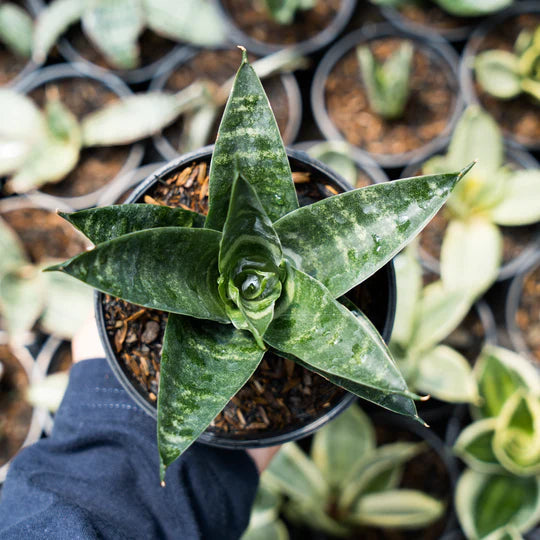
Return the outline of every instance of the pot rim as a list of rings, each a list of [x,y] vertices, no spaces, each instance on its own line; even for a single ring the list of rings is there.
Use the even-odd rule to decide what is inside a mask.
[[[289,114],[286,127],[282,138],[285,145],[290,144],[296,139],[301,125],[303,107],[301,94],[298,83],[293,73],[283,73],[274,75],[279,76],[287,97],[288,107]],[[205,49],[197,49],[190,47],[186,47],[178,51],[163,63],[153,77],[149,86],[149,91],[163,91],[167,82],[175,70],[191,60],[198,54],[205,51]],[[154,146],[162,158],[168,161],[176,159],[182,155],[173,146],[167,138],[163,135],[163,131],[152,135],[152,141]],[[230,51],[231,47],[224,46],[211,50],[218,53],[221,51]]]
[[[448,135],[452,132],[463,109],[463,100],[459,89],[458,66],[459,61],[456,53],[447,41],[438,36],[426,31],[421,36],[415,33],[395,29],[390,23],[377,23],[367,25],[346,35],[331,47],[326,53],[316,68],[311,87],[311,103],[315,122],[326,139],[331,140],[346,140],[332,121],[326,108],[325,93],[325,83],[334,66],[356,45],[378,39],[391,38],[398,38],[412,41],[435,57],[439,59],[449,81],[454,81],[457,92],[453,109],[448,117],[445,129],[428,143],[411,151],[395,154],[375,154],[358,147],[358,152],[369,157],[377,162],[380,166],[388,168],[402,167],[412,161],[417,161],[442,147]]]
[[[535,256],[536,246],[540,240],[540,225],[537,225],[537,230],[531,243],[516,257],[501,265],[496,281],[499,282],[511,278],[520,272],[523,268],[527,268]],[[530,153],[518,146],[510,140],[504,139],[503,144],[504,144],[505,154],[509,159],[514,161],[525,169],[539,168],[539,164],[535,157]],[[439,260],[429,253],[419,244],[418,247],[421,263],[428,270],[440,276],[440,264]],[[422,159],[411,163],[403,169],[400,177],[404,178],[413,175],[416,170],[428,159],[437,154],[438,151],[430,154]],[[443,148],[448,146],[450,140],[448,137]]]
[[[355,395],[346,392],[340,400],[333,408],[307,424],[281,433],[266,436],[260,433],[251,438],[239,439],[229,439],[221,435],[205,432],[196,441],[213,446],[232,449],[237,448],[251,448],[271,446],[302,438],[312,433],[343,411],[357,399]],[[102,303],[103,293],[95,291],[95,311],[98,329],[108,364],[116,377],[128,394],[142,410],[154,418],[158,417],[156,406],[146,401],[131,382],[117,360],[106,332]],[[129,201],[134,201],[141,197],[147,189],[155,183],[157,179],[188,163],[196,160],[211,157],[214,146],[210,145],[193,152],[184,155],[170,162],[156,171],[140,184],[136,191],[130,195]],[[393,263],[391,260],[384,268],[387,274],[388,284],[388,305],[382,335],[386,342],[390,339],[395,312],[396,297],[395,278]],[[302,153],[287,148],[288,157],[310,165],[321,173],[327,176],[346,191],[352,189],[344,179],[320,162],[311,158],[307,157]]]
[[[124,82],[111,73],[85,73],[75,64],[65,64],[56,64],[38,69],[32,72],[15,86],[14,90],[26,95],[38,87],[57,80],[70,79],[90,79],[101,84],[121,98],[134,95]],[[144,146],[140,143],[129,145],[128,155],[119,172],[105,185],[90,193],[80,196],[63,196],[51,195],[38,190],[24,195],[33,200],[39,205],[58,204],[56,205],[66,204],[75,209],[81,209],[94,206],[100,198],[106,196],[107,192],[120,184],[127,173],[138,166],[142,161],[144,153]]]
[[[356,6],[356,0],[341,0],[340,6],[336,15],[324,29],[310,38],[299,42],[291,47],[297,51],[302,55],[307,55],[315,52],[327,45],[336,38],[345,27],[351,18]],[[256,39],[250,36],[244,32],[238,27],[226,8],[223,5],[222,0],[217,0],[216,5],[222,16],[230,28],[230,40],[231,44],[241,44],[250,51],[258,55],[265,56],[272,53],[289,47],[287,45],[267,43]]]
[[[521,1],[513,4],[504,10],[496,14],[491,16],[481,23],[472,33],[467,41],[463,50],[459,64],[459,81],[461,92],[466,104],[479,104],[478,96],[475,90],[473,70],[474,60],[478,52],[478,46],[487,33],[495,27],[502,25],[504,20],[510,18],[523,14],[529,13],[540,14],[540,4],[536,1]],[[509,131],[505,133],[505,137],[512,140],[513,142],[523,146],[532,151],[540,150],[540,140],[529,139],[518,136]]]

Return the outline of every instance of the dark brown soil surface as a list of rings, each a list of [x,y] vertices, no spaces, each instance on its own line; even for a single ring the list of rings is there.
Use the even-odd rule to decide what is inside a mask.
[[[384,119],[371,110],[361,78],[356,52],[354,48],[338,61],[330,73],[325,84],[325,101],[329,116],[336,127],[350,143],[371,153],[385,155],[393,155],[408,152],[422,147],[438,136],[447,126],[454,108],[457,94],[457,83],[452,82],[451,76],[435,57],[416,45],[413,60],[410,81],[410,95],[402,119],[388,121]],[[376,58],[380,61],[387,58],[403,41],[396,38],[383,38],[370,42],[370,47]]]
[[[525,342],[532,354],[538,364],[540,364],[540,264],[535,269],[528,273],[523,282],[523,288],[516,316],[516,321],[518,328],[522,331]]]
[[[432,2],[424,2],[420,5],[408,4],[399,9],[400,12],[403,17],[413,22],[430,28],[434,30],[451,30],[466,27],[470,27],[479,20],[472,18],[457,17],[448,13]]]
[[[515,98],[508,100],[500,100],[488,94],[475,82],[475,91],[482,105],[496,120],[503,130],[517,138],[520,143],[527,145],[538,145],[540,141],[540,104],[526,94],[521,94]],[[533,31],[540,23],[540,14],[526,14],[507,19],[503,23],[496,26],[482,39],[477,44],[478,52],[493,49],[512,51],[515,41],[521,30],[526,29]]]
[[[4,45],[0,44],[0,86],[6,85],[18,75],[24,68],[28,62],[28,59],[17,56],[5,47]]]
[[[18,361],[10,352],[7,346],[0,346],[0,361],[5,369],[3,375],[0,379],[0,467],[14,456],[23,444],[30,426],[32,413],[32,407],[26,402],[24,397],[28,382],[27,375]]]
[[[84,250],[86,246],[85,242],[80,234],[76,232],[70,224],[55,213],[47,210],[34,208],[25,208],[2,213],[2,217],[16,232],[21,240],[28,255],[34,263],[40,263],[52,259],[64,259],[72,257]]]
[[[177,92],[188,86],[194,82],[203,79],[211,81],[220,87],[236,74],[238,68],[239,58],[239,50],[235,48],[230,50],[210,51],[202,50],[191,59],[173,71],[166,82],[165,91]],[[282,136],[285,134],[288,125],[289,115],[289,107],[287,95],[280,77],[276,75],[261,81],[269,100]],[[184,119],[180,118],[164,130],[163,135],[180,154],[185,151],[181,147],[181,138],[184,126]],[[224,108],[224,106],[217,116],[213,129],[207,142],[209,144],[215,141]],[[250,56],[250,62],[257,58]]]
[[[60,182],[43,186],[40,190],[51,195],[68,197],[85,195],[91,193],[104,186],[116,176],[125,162],[129,153],[129,147],[101,147],[82,149],[77,166],[67,177]],[[117,95],[96,81],[80,78],[59,80],[38,88],[30,93],[30,97],[42,108],[44,108],[46,92],[58,92],[61,100],[74,115],[80,120],[84,116],[106,105],[119,99]]]
[[[341,5],[341,0],[318,0],[312,9],[297,12],[293,23],[289,25],[282,25],[274,21],[266,10],[262,2],[258,2],[251,0],[221,0],[222,4],[238,28],[252,38],[265,43],[284,45],[292,45],[311,38],[326,28],[336,16]]]
[[[254,375],[209,427],[210,431],[218,434],[231,433],[241,438],[266,431],[270,424],[276,430],[297,428],[320,416],[343,396],[343,391],[317,375],[270,352],[265,357]],[[159,364],[167,314],[143,308],[106,296],[104,303],[105,326],[112,346],[141,394],[151,403],[156,403],[159,381]],[[207,198],[208,180],[206,164],[202,163],[186,169],[155,185],[144,198],[144,202],[186,207],[203,214],[207,213]],[[293,173],[301,204],[306,204],[338,192],[335,187],[312,182],[306,173]],[[375,300],[367,295],[366,289],[359,287],[354,298],[355,303],[369,314]]]
[[[148,66],[157,61],[167,54],[176,46],[175,42],[160,36],[149,30],[145,30],[140,36],[138,41],[140,49],[139,52],[139,67]],[[100,67],[107,69],[117,69],[109,63],[102,53],[95,47],[85,35],[80,25],[76,25],[66,34],[66,38],[79,55],[88,61]]]

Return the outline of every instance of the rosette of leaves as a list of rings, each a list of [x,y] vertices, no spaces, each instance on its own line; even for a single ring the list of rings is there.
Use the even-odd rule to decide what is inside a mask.
[[[267,11],[276,22],[280,24],[287,25],[292,23],[298,11],[303,11],[311,9],[315,6],[316,0],[263,0]]]
[[[10,2],[6,2],[0,5],[0,42],[4,44],[8,49],[16,55],[23,58],[30,58],[32,50],[33,21],[30,16],[24,9],[17,5]]]
[[[108,0],[52,0],[38,15],[35,26],[32,57],[36,63],[41,64],[45,61],[50,50],[68,27],[77,22],[81,23],[83,31],[92,44],[96,47],[113,67],[120,69],[134,69],[139,63],[139,49],[137,41],[144,29],[148,28],[163,37],[176,41],[186,42],[197,46],[216,47],[226,42],[226,28],[213,2],[209,0],[118,0],[112,2]]]
[[[487,15],[504,9],[513,3],[513,0],[484,0],[480,1],[476,0],[371,0],[371,2],[377,5],[393,7],[398,9],[412,4],[413,5],[433,3],[451,15],[459,17],[477,17]]]
[[[477,539],[486,538],[493,539],[520,538],[540,521],[540,376],[537,370],[525,359],[510,350],[489,346],[483,350],[475,368],[482,404],[471,411],[476,420],[462,431],[455,445],[455,451],[469,467],[460,478],[455,495],[455,504],[461,525],[468,538]]]
[[[388,120],[400,118],[404,111],[410,92],[409,82],[414,49],[410,42],[405,41],[383,61],[378,61],[374,56],[368,45],[358,46],[356,50],[361,75],[366,91],[370,107],[377,114]]]
[[[396,315],[390,345],[390,349],[410,387],[417,391],[447,402],[478,402],[478,392],[476,380],[467,359],[454,349],[441,343],[461,322],[471,307],[472,300],[467,291],[459,290],[448,291],[441,280],[422,286],[422,270],[417,258],[416,249],[411,245],[394,259],[396,275],[397,295]]]
[[[290,521],[323,531],[334,536],[349,536],[361,527],[373,527],[405,529],[416,529],[428,526],[442,516],[445,507],[444,503],[418,490],[399,488],[406,463],[426,450],[426,443],[397,442],[376,447],[375,429],[367,416],[358,406],[353,406],[315,433],[309,457],[294,443],[285,443],[261,478],[262,489],[269,489],[287,498],[282,507],[286,516]]]
[[[96,245],[95,249],[49,269],[68,273],[104,292],[142,306],[170,312],[162,350],[158,410],[158,438],[162,479],[166,468],[191,445],[255,371],[267,348],[294,360],[352,392],[396,412],[417,418],[414,400],[378,332],[359,309],[348,309],[336,300],[382,267],[424,226],[444,202],[454,185],[470,168],[451,174],[411,178],[345,193],[299,209],[287,156],[265,93],[245,53],[222,119],[210,167],[209,210],[206,219],[192,211],[149,205],[121,205],[84,211],[64,216]]]
[[[449,221],[442,243],[440,263],[442,279],[447,290],[464,290],[475,296],[487,290],[497,277],[502,261],[502,234],[499,226],[515,226],[532,224],[540,221],[540,169],[517,170],[504,161],[504,146],[501,131],[493,118],[477,106],[470,106],[463,114],[456,126],[446,156],[434,156],[424,164],[422,170],[426,173],[435,173],[471,157],[478,160],[473,172],[452,192],[443,210]]]
[[[86,319],[92,308],[92,292],[90,288],[74,281],[61,274],[45,274],[40,271],[54,260],[50,259],[46,264],[34,264],[29,260],[19,239],[14,231],[0,217],[0,248],[2,255],[0,262],[0,313],[1,327],[6,331],[12,343],[23,342],[38,320],[41,329],[48,333],[53,334],[65,339],[70,339]]]
[[[515,43],[513,52],[502,50],[488,50],[476,55],[474,66],[477,81],[486,92],[500,99],[512,99],[523,93],[530,95],[536,100],[540,102],[540,25],[534,31],[522,30]]]

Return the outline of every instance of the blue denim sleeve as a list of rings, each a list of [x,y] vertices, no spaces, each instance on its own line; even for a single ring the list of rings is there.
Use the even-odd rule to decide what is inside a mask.
[[[5,539],[53,538],[58,539],[159,539],[164,538],[201,539],[238,539],[247,525],[258,481],[258,473],[252,460],[245,451],[231,451],[195,444],[167,470],[166,487],[160,487],[155,420],[138,408],[117,382],[103,358],[80,362],[72,368],[68,390],[57,414],[52,435],[21,451],[11,465],[0,499],[0,538]]]

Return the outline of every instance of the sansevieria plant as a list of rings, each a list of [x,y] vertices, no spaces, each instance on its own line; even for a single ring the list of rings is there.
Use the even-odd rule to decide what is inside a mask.
[[[142,306],[170,312],[162,350],[158,406],[158,438],[162,479],[166,468],[191,445],[255,371],[268,348],[295,361],[361,397],[399,413],[418,419],[414,399],[383,341],[369,320],[357,308],[348,309],[338,299],[386,264],[424,226],[444,202],[457,181],[470,169],[470,165],[460,172],[407,179],[348,192],[299,209],[287,156],[264,91],[244,53],[222,120],[210,168],[208,216],[204,217],[186,209],[137,204],[92,209],[64,216],[97,245],[94,249],[48,269],[64,271],[104,292]]]

